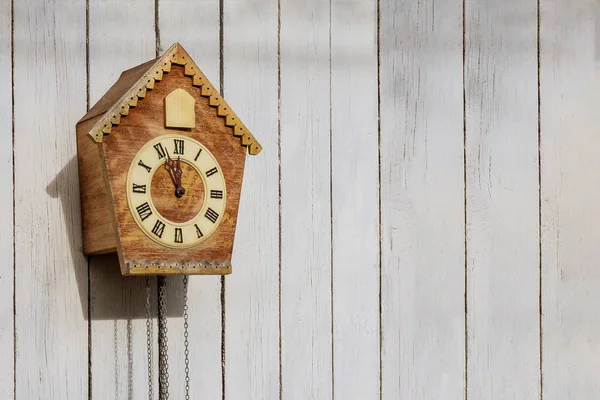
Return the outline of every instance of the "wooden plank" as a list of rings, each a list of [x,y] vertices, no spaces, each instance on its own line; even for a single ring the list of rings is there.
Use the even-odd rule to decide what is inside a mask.
[[[258,156],[248,158],[244,178],[233,259],[233,275],[226,277],[226,302],[225,393],[227,399],[279,399],[279,266],[278,159],[278,94],[277,29],[278,9],[276,0],[260,0],[251,4],[242,2],[224,2],[224,95],[237,114],[261,142],[264,149]]]
[[[377,46],[377,2],[365,0],[333,0],[331,6],[331,64],[332,186],[332,213],[333,227],[332,248],[333,288],[334,390],[336,399],[362,399],[378,397],[380,388],[379,303],[379,216],[378,117]]]
[[[592,399],[600,397],[600,381],[596,378],[600,367],[600,316],[598,312],[598,288],[600,284],[600,274],[598,268],[600,233],[599,229],[600,173],[600,116],[598,109],[600,102],[600,55],[598,19],[600,15],[600,3],[590,0],[574,2],[563,0],[542,0],[541,5],[540,68],[541,116],[541,186],[543,314],[543,400],[574,399]]]
[[[381,0],[380,16],[381,185],[382,331],[382,398],[464,399],[465,350],[464,309],[464,231],[462,50],[462,1],[404,0]]]
[[[222,399],[221,334],[221,276],[195,276],[189,278],[188,297],[190,346],[189,344],[190,394],[190,398]],[[179,41],[208,79],[218,88],[220,80],[219,3],[214,1],[193,2],[182,0],[160,0],[159,5],[160,42],[165,50],[174,42]],[[170,387],[170,398],[184,398],[184,355],[182,307],[182,278],[168,278],[168,298],[170,315],[179,317],[169,319],[168,324],[169,333]]]
[[[122,277],[117,256],[90,257],[91,365],[91,394],[93,398],[130,398],[137,399],[148,398],[148,383],[145,304],[146,300],[145,278]],[[95,104],[117,79],[122,71],[155,57],[154,8],[142,0],[129,1],[125,3],[108,2],[100,0],[89,0],[89,73],[90,105]],[[153,342],[154,364],[154,394],[158,393],[157,376],[158,364],[156,338]],[[153,317],[156,318],[156,280],[152,278],[150,284],[153,297],[152,306]],[[154,319],[152,334],[156,337],[157,327]]]
[[[81,251],[80,209],[76,160],[75,122],[86,111],[85,20],[85,1],[45,1],[26,0],[14,2],[14,92],[15,142],[14,153],[15,175],[16,331],[16,399],[83,399],[88,397],[88,332],[87,328],[88,290],[87,262]]]
[[[281,324],[282,394],[284,399],[332,399],[332,390],[331,240],[330,165],[330,98],[328,94],[330,85],[330,50],[329,46],[330,6],[328,1],[312,0],[302,2],[283,0],[281,6],[280,58],[281,90],[280,106],[281,202]]]
[[[0,53],[4,55],[0,60],[0,74],[3,78],[0,84],[0,107],[3,111],[0,115],[0,125],[2,129],[0,136],[0,181],[8,185],[0,193],[0,219],[4,223],[0,224],[0,354],[4,355],[0,360],[0,386],[8,399],[14,397],[14,341],[13,279],[14,275],[13,242],[13,179],[12,106],[12,56],[8,56],[12,51],[11,33],[12,25],[11,0],[0,0]]]
[[[466,97],[467,263],[468,391],[469,398],[510,399],[539,399],[540,388],[539,343],[539,249],[537,97],[537,4],[535,0],[512,0],[501,2],[488,0],[467,3],[465,25],[466,39],[465,89]]]

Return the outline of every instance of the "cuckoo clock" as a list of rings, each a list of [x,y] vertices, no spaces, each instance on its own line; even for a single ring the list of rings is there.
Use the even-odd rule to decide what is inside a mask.
[[[214,274],[227,274],[231,272],[231,259],[246,153],[254,155],[261,151],[261,146],[182,47],[177,42],[160,57],[123,72],[117,81],[77,124],[78,159],[82,212],[84,253],[91,255],[117,253],[123,275]]]

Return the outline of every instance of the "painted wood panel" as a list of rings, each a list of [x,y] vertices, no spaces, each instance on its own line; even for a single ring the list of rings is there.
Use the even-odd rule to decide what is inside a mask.
[[[598,288],[600,284],[600,271],[598,267],[600,233],[599,229],[600,215],[597,205],[600,200],[600,158],[600,115],[597,108],[600,103],[600,54],[599,37],[600,3],[593,1],[542,0],[540,13],[541,174],[542,262],[543,400],[574,399],[592,399],[600,397],[600,381],[596,378],[600,367],[600,316],[598,312]]]
[[[331,6],[331,122],[332,242],[333,364],[334,396],[341,399],[365,399],[378,397],[380,380],[379,311],[380,279],[379,250],[379,204],[377,34],[377,2],[360,0],[333,0]]]
[[[86,259],[82,254],[74,124],[125,69],[147,60],[176,41],[181,42],[217,87],[223,81],[226,98],[265,147],[261,154],[248,160],[231,277],[191,277],[189,288],[190,376],[191,398],[264,399],[412,399],[594,399],[600,397],[598,381],[600,320],[596,315],[598,214],[594,208],[600,197],[594,181],[599,179],[597,116],[600,5],[595,1],[542,0],[538,1],[322,0],[184,1],[0,0],[0,126],[0,181],[13,188],[0,192],[0,381],[3,396],[19,399],[147,398],[145,278],[123,278],[112,255]],[[168,307],[170,398],[184,398],[183,292],[181,278],[168,278]],[[155,399],[157,395],[156,279],[150,277]],[[538,21],[540,33],[538,114]],[[86,2],[89,6],[89,36],[86,32]],[[12,4],[14,8],[14,42],[11,36]],[[86,38],[89,42],[89,64],[86,70]],[[13,311],[13,259],[16,287]],[[15,64],[13,103],[11,66]]]
[[[194,276],[189,278],[188,294],[189,336],[189,352],[190,398],[222,399],[222,321],[221,276]],[[159,5],[159,26],[161,50],[166,50],[175,42],[180,42],[215,87],[220,88],[220,13],[219,2],[208,1],[160,0]],[[169,322],[169,364],[170,398],[183,399],[185,390],[184,336],[182,277],[168,277]]]
[[[85,33],[85,1],[24,1],[14,2],[14,93],[15,240],[16,282],[15,306],[16,316],[16,399],[82,399],[88,397],[88,317],[87,262],[81,251],[80,209],[76,158],[75,121],[85,113],[86,98]]]
[[[224,2],[224,41],[223,45],[224,63],[224,96],[238,115],[261,142],[263,150],[259,155],[247,158],[233,257],[233,274],[226,277],[226,294],[225,399],[279,399],[280,380],[279,375],[279,180],[278,155],[278,6],[276,0],[260,0],[252,2]]]
[[[539,253],[537,91],[537,1],[512,0],[502,2],[490,1],[467,2],[465,26],[466,175],[467,244],[468,386],[468,398],[507,399],[537,399],[540,395],[539,334]]]
[[[137,399],[148,398],[148,371],[146,311],[146,282],[144,277],[122,277],[116,255],[90,258],[90,282],[91,346],[90,350],[91,364],[91,398],[126,398]],[[89,5],[89,90],[90,107],[96,103],[118,78],[121,72],[155,57],[155,9],[145,1],[111,2],[96,0],[90,0]],[[157,336],[156,313],[156,277],[149,280],[153,318],[152,329],[153,338]],[[157,373],[158,369],[157,344],[153,339],[153,390],[158,393]]]
[[[462,1],[405,1],[381,0],[380,50],[381,176],[382,338],[382,398],[463,399],[465,380],[464,247],[464,210],[462,58]]]
[[[331,242],[330,127],[330,65],[329,36],[330,6],[328,1],[314,0],[299,2],[292,0],[281,0],[280,65],[281,191],[281,333],[282,399],[332,399],[332,324],[331,301]]]
[[[13,216],[13,179],[12,90],[12,6],[10,0],[1,0],[0,5],[0,53],[4,55],[0,59],[0,74],[3,78],[0,82],[0,142],[0,181],[5,187],[0,193],[0,221],[4,222],[0,227],[0,352],[3,356],[0,360],[0,387],[4,389],[4,394],[11,399],[14,395],[14,328],[13,291],[14,276],[13,229],[14,225]]]

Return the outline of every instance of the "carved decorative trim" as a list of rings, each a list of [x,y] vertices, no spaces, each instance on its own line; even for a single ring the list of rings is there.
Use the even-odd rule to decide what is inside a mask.
[[[179,43],[175,44],[165,52],[147,72],[99,119],[88,134],[97,143],[102,142],[103,136],[110,134],[112,126],[120,124],[120,117],[128,114],[131,107],[135,107],[138,101],[145,97],[147,90],[152,90],[156,82],[162,80],[164,72],[169,72],[172,64],[183,66],[185,75],[191,77],[193,86],[200,88],[201,96],[209,99],[209,105],[215,109],[218,116],[224,119],[225,125],[232,128],[233,135],[240,138],[242,145],[248,147],[249,154],[254,155],[259,153],[263,148],[233,111]]]
[[[161,263],[141,261],[128,261],[126,264],[128,270],[140,270],[159,269],[164,270],[168,269],[179,270],[187,270],[210,269],[231,269],[231,260],[225,260],[223,261],[202,261],[191,263],[180,263],[176,262],[170,263]]]

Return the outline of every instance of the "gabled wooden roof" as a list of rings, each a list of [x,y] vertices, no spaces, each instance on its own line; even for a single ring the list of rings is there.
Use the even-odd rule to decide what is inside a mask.
[[[257,155],[263,148],[233,111],[179,43],[175,43],[160,57],[123,72],[118,80],[109,90],[89,111],[77,124],[96,118],[98,119],[92,126],[88,134],[96,143],[102,142],[103,136],[109,134],[113,125],[118,125],[121,117],[128,114],[131,107],[135,107],[139,101],[145,97],[147,90],[152,89],[157,81],[162,80],[164,72],[169,72],[172,64],[183,66],[185,75],[191,77],[193,86],[199,87],[201,96],[208,98],[210,106],[215,108],[216,114],[224,119],[225,125],[231,127],[233,136],[240,137],[242,145],[247,147],[250,154]]]

